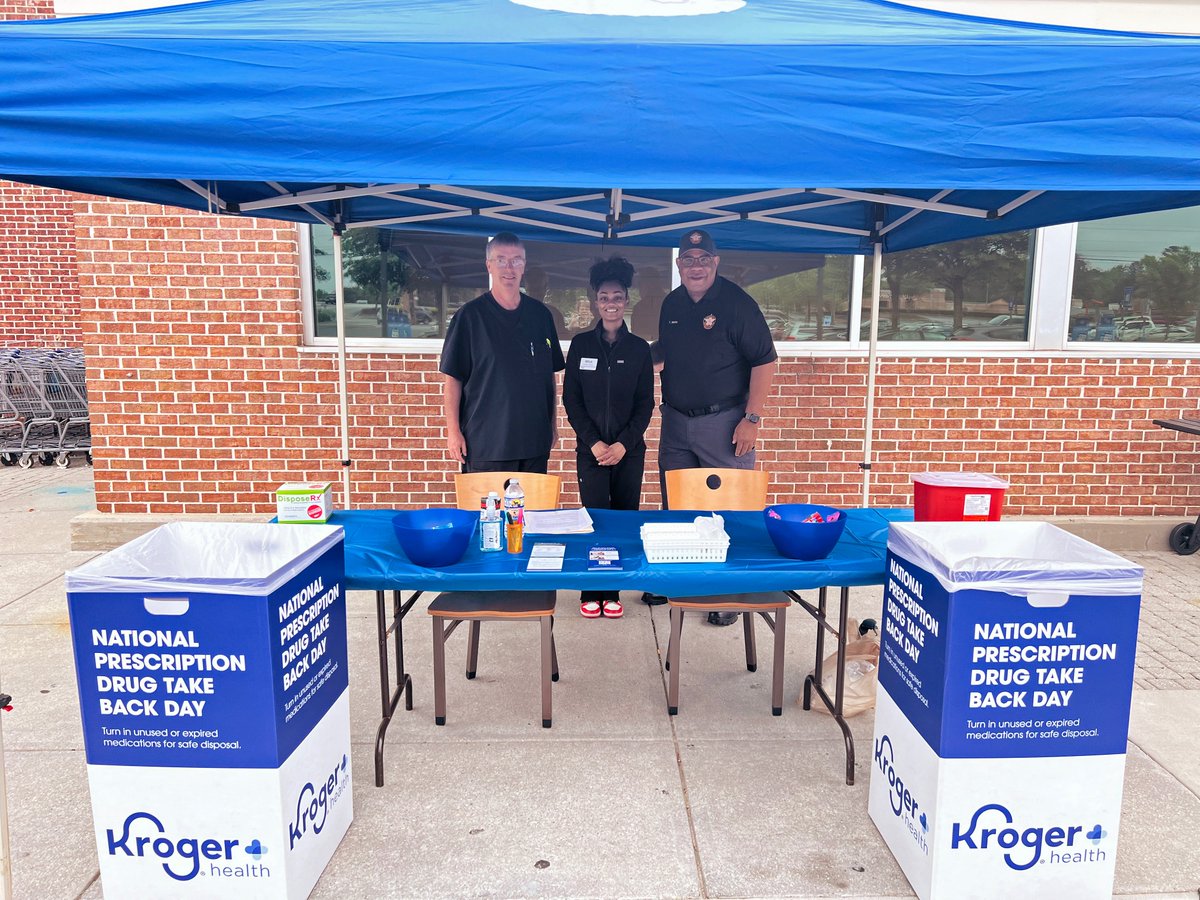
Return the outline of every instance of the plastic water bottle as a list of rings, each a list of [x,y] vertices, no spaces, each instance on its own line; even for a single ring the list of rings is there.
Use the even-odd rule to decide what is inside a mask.
[[[481,501],[480,522],[480,549],[485,552],[494,551],[499,551],[503,549],[503,537],[501,500],[497,492],[492,491]]]
[[[506,488],[504,498],[504,508],[506,528],[507,549],[509,553],[518,554],[522,552],[523,540],[525,493],[517,478],[512,478]]]

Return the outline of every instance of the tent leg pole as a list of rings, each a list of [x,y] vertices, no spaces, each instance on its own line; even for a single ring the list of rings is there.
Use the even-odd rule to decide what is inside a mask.
[[[343,266],[343,248],[341,231],[335,229],[333,240],[337,338],[337,360],[343,497],[342,506],[346,509],[352,509],[350,469],[349,426],[345,323],[345,304]]]
[[[0,734],[0,900],[9,900],[13,897],[12,878],[12,862],[8,815],[6,774],[2,734]],[[11,697],[0,692],[0,707],[10,709]]]
[[[878,240],[873,243],[873,264],[866,404],[863,447],[863,458],[860,466],[863,472],[862,507],[870,506],[873,425],[877,362],[877,346],[880,303],[882,260],[882,244]]]

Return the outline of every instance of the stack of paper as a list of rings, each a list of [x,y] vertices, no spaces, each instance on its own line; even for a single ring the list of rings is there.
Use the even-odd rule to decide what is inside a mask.
[[[577,509],[545,510],[546,511],[525,510],[525,526],[524,530],[526,534],[581,534],[593,532],[593,522],[586,509],[581,507]]]

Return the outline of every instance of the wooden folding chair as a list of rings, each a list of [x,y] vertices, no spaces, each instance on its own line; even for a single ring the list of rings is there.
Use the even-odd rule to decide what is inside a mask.
[[[551,681],[558,681],[558,664],[552,629],[556,598],[555,591],[501,591],[442,592],[428,607],[428,614],[432,617],[435,709],[435,723],[444,726],[446,714],[445,665],[445,641],[463,620],[470,623],[467,648],[466,679],[474,679],[476,675],[481,622],[485,620],[537,619],[541,628],[541,683],[543,727],[550,728],[552,723]],[[455,475],[457,507],[478,511],[481,498],[494,490],[502,497],[509,478],[518,477],[526,495],[526,507],[530,509],[552,509],[557,506],[560,483],[558,476],[523,472],[484,472]]]
[[[757,668],[757,653],[753,623],[755,612],[760,615],[774,633],[774,651],[772,693],[772,714],[782,715],[786,609],[792,601],[783,592],[768,592],[709,596],[669,598],[671,628],[667,655],[668,681],[668,712],[674,716],[678,711],[680,646],[684,614],[690,610],[704,612],[732,612],[740,615],[743,625],[747,670],[754,673]],[[765,471],[734,469],[681,469],[666,471],[665,476],[668,504],[674,510],[722,511],[727,510],[759,511],[766,506],[769,477]]]

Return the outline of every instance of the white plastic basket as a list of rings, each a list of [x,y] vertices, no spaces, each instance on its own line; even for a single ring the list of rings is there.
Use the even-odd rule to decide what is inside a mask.
[[[722,530],[717,537],[701,537],[694,523],[646,523],[641,528],[641,535],[645,557],[648,563],[725,562],[730,541],[728,535]]]

